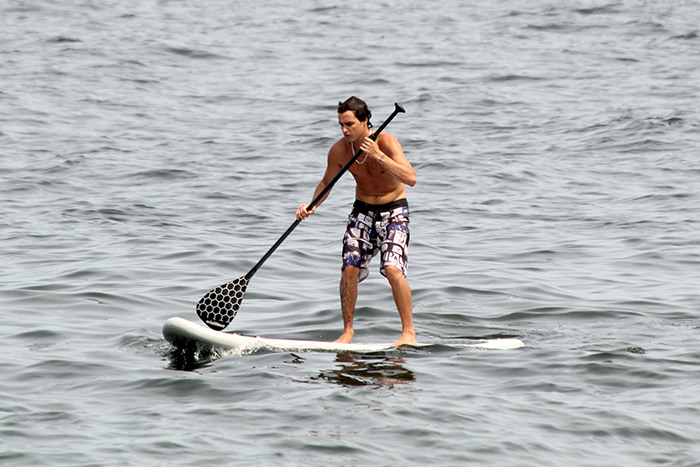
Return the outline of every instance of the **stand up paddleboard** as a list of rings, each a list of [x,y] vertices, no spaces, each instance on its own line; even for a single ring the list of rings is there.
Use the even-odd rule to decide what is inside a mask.
[[[216,331],[179,317],[174,317],[167,320],[164,324],[162,332],[166,340],[176,347],[185,347],[192,344],[226,350],[238,350],[251,353],[261,349],[276,351],[305,351],[352,352],[362,353],[386,351],[396,349],[388,343],[369,344],[353,343],[338,343],[332,342],[268,338],[245,336],[233,333]],[[511,338],[503,338],[501,339],[491,339],[459,345],[484,349],[505,350],[521,348],[525,345],[519,339]],[[412,347],[424,347],[430,344],[420,344]]]

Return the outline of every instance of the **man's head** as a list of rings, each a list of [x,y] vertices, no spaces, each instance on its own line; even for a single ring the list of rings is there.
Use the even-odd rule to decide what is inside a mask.
[[[346,101],[338,103],[338,115],[348,111],[352,111],[357,119],[362,123],[366,120],[368,129],[369,128],[373,127],[370,121],[372,114],[367,105],[364,101],[354,96],[349,97]]]

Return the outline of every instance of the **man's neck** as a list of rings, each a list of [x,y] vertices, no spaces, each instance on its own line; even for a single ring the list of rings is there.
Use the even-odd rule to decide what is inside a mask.
[[[356,147],[360,147],[359,146],[365,139],[366,138],[371,135],[371,131],[368,129],[366,129],[362,136],[361,136],[357,139],[353,141],[352,140],[352,144]]]

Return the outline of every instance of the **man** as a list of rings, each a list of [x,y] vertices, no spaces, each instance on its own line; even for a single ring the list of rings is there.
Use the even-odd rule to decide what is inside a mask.
[[[335,342],[351,342],[354,335],[353,322],[358,285],[369,273],[369,262],[374,255],[381,252],[381,264],[380,271],[389,281],[402,324],[402,334],[392,345],[417,344],[412,316],[412,295],[406,276],[409,214],[405,185],[414,186],[416,182],[416,174],[404,154],[401,146],[395,137],[385,131],[379,134],[376,142],[371,139],[371,113],[364,101],[353,96],[338,105],[338,119],[343,135],[329,150],[325,174],[315,190],[314,199],[355,154],[358,149],[364,152],[349,169],[356,182],[355,201],[344,236],[343,265],[340,287],[341,306],[344,325],[343,333]],[[305,203],[296,212],[297,219],[304,219],[315,213],[317,206],[310,210]],[[326,195],[317,205],[325,201]]]

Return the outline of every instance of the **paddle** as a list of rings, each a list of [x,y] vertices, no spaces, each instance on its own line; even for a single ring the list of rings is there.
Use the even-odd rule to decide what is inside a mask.
[[[263,264],[300,223],[301,219],[296,219],[278,240],[246,275],[218,287],[210,291],[198,302],[196,310],[198,315],[210,328],[220,331],[227,327],[236,315],[244,296],[247,287],[252,277]],[[320,203],[324,196],[330,191],[333,186],[361,155],[363,150],[358,150],[354,155],[319,194],[312,200],[307,209],[310,210]],[[379,135],[398,113],[405,113],[404,107],[395,102],[395,109],[379,128],[369,137],[376,141]]]

